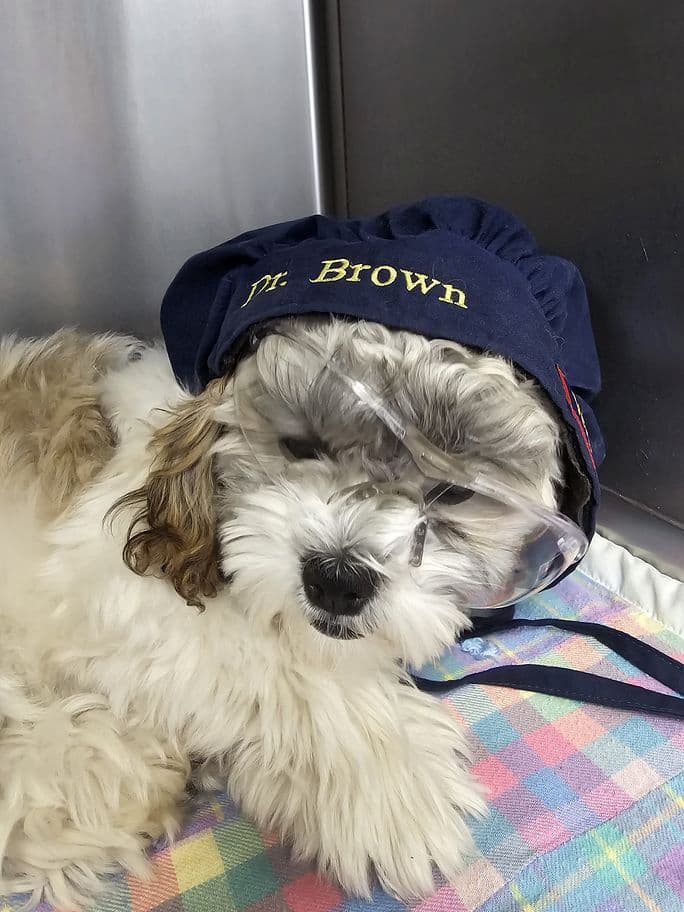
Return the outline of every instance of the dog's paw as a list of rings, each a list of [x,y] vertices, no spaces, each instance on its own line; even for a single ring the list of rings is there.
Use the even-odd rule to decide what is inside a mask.
[[[389,740],[374,744],[372,761],[347,771],[349,789],[341,788],[341,771],[330,772],[328,800],[321,802],[319,864],[323,872],[334,877],[347,892],[368,896],[373,873],[386,891],[403,900],[419,899],[433,893],[435,867],[450,882],[476,854],[466,818],[486,814],[486,807],[479,790],[467,769],[468,752],[463,734],[444,706],[407,687],[404,704],[402,741]]]
[[[127,725],[112,713],[104,696],[80,693],[45,705],[34,703],[12,682],[0,680],[0,702],[4,716],[0,733],[0,827],[6,837],[0,846],[0,894],[19,892],[31,893],[36,902],[42,898],[60,909],[91,908],[91,899],[106,887],[106,877],[120,866],[143,878],[150,871],[143,851],[149,843],[163,835],[171,839],[179,828],[189,764],[173,747],[150,731]]]
[[[277,832],[291,845],[296,859],[316,863],[321,873],[352,894],[368,897],[376,880],[388,892],[405,901],[425,897],[433,891],[435,868],[448,880],[453,880],[475,853],[466,818],[485,813],[485,804],[468,770],[468,749],[464,734],[445,706],[411,687],[396,683],[394,687],[343,693],[341,701],[318,702],[293,725],[289,722],[281,729],[269,729],[269,738],[251,736],[231,750],[228,778],[231,795],[261,828]]]

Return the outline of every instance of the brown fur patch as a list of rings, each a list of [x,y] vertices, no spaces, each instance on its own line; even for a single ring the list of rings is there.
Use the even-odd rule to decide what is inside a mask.
[[[216,380],[201,395],[181,405],[167,424],[155,433],[151,443],[154,459],[150,473],[144,485],[118,501],[112,509],[115,513],[124,508],[135,508],[136,512],[131,523],[123,555],[128,566],[139,575],[152,574],[168,578],[179,595],[190,605],[203,609],[202,597],[215,597],[222,583],[219,561],[215,499],[216,491],[213,463],[213,446],[222,433],[222,427],[213,417],[224,391],[226,380]]]
[[[98,403],[97,382],[102,373],[121,361],[126,351],[124,339],[111,336],[84,336],[73,330],[63,330],[43,340],[19,340],[9,337],[0,341],[0,475],[17,483],[35,486],[39,494],[38,506],[42,514],[52,518],[64,510],[83,487],[90,483],[111,457],[115,442],[112,431]]]

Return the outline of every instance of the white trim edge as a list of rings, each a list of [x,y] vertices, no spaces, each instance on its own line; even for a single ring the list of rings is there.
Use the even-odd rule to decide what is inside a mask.
[[[684,636],[684,583],[664,574],[642,559],[632,554],[625,548],[596,533],[585,557],[579,567],[579,571],[632,604],[653,616],[678,633]]]

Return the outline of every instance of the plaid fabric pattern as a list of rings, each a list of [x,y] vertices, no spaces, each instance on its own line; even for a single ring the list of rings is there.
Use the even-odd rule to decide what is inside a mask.
[[[416,907],[416,912],[654,912],[678,912],[684,905],[684,725],[674,720],[641,716],[543,695],[495,687],[469,686],[446,698],[449,708],[469,729],[475,752],[474,773],[488,788],[491,814],[473,827],[480,855],[453,886],[442,885],[432,897]],[[338,888],[319,879],[309,868],[292,864],[274,837],[258,833],[223,794],[198,797],[183,834],[174,846],[159,847],[153,854],[154,879],[147,883],[123,876],[92,912],[402,912],[406,907],[377,890],[370,903],[345,897]],[[545,627],[507,632],[456,647],[432,669],[435,677],[450,677],[504,663],[531,662],[563,665],[667,691],[592,640]],[[530,617],[556,616],[598,621],[624,630],[682,659],[684,642],[653,619],[576,571],[555,589],[525,602],[521,613]],[[19,898],[10,898],[0,912],[19,909]]]

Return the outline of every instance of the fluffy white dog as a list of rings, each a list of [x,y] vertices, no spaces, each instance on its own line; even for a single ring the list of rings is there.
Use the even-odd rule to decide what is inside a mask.
[[[66,907],[86,901],[103,876],[120,865],[141,873],[146,843],[177,828],[188,782],[223,786],[260,827],[273,830],[349,892],[367,894],[374,873],[386,890],[406,899],[432,890],[434,866],[451,879],[473,850],[465,818],[484,811],[483,800],[467,771],[467,742],[447,707],[413,687],[405,670],[438,655],[469,622],[461,609],[475,580],[509,572],[521,530],[462,509],[455,519],[447,506],[428,530],[421,567],[408,567],[406,533],[417,521],[415,504],[335,501],[334,494],[355,483],[389,474],[396,454],[392,441],[369,431],[358,400],[332,401],[324,386],[312,382],[310,364],[298,341],[365,373],[434,444],[551,508],[562,472],[558,424],[544,394],[503,359],[371,323],[302,318],[282,322],[240,365],[249,376],[250,401],[239,405],[258,417],[267,460],[243,431],[230,378],[216,380],[194,398],[176,383],[164,350],[117,336],[84,337],[68,330],[41,341],[4,340],[0,350],[0,886],[4,892],[27,891]]]

